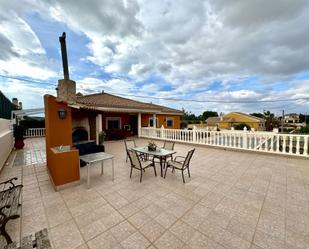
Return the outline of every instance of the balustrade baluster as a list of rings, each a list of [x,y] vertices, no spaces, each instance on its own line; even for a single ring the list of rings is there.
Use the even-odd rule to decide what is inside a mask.
[[[300,136],[297,136],[296,139],[296,154],[299,155],[300,153]]]
[[[290,141],[289,144],[289,153],[292,154],[293,154],[293,136],[289,136]]]
[[[303,155],[306,156],[309,154],[308,147],[308,141],[309,137],[304,136],[304,146]]]

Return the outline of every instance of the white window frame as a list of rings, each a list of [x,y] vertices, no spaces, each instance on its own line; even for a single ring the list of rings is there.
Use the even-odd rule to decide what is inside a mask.
[[[149,117],[148,126],[148,127],[152,127],[154,126],[150,126],[150,120],[153,120],[153,117]],[[156,118],[156,129],[158,126],[158,119],[156,116],[155,120]]]
[[[167,116],[166,121],[165,123],[167,128],[170,127],[174,127],[174,118],[168,117]],[[168,126],[167,123],[168,121],[172,121],[172,126]]]
[[[123,129],[127,131],[131,131],[131,125],[129,124],[125,125],[123,125]]]
[[[106,129],[108,130],[109,129],[108,125],[108,121],[113,121],[118,120],[119,122],[119,129],[123,128],[122,127],[121,121],[121,117],[106,117]]]

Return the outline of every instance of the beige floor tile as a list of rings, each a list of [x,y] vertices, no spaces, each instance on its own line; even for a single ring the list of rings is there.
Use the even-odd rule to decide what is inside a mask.
[[[106,217],[102,218],[104,224],[108,229],[116,225],[117,224],[118,224],[124,220],[123,216],[121,216],[118,212],[114,211],[116,212],[113,212],[109,215]]]
[[[103,219],[105,218],[101,218],[101,219],[94,221],[89,224],[86,225],[79,228],[82,235],[86,242],[93,238],[107,230],[106,226],[104,224]]]
[[[146,249],[150,244],[150,243],[142,234],[137,231],[138,232],[136,232],[128,237],[127,239],[122,242],[121,241],[121,246],[125,249]]]
[[[227,228],[228,231],[241,238],[249,242],[252,242],[254,233],[255,231],[255,226],[251,226],[247,224],[241,223],[236,219],[234,217],[229,224]]]
[[[140,228],[141,227],[149,221],[150,221],[151,218],[142,211],[139,211],[139,212],[133,215],[128,219],[136,228]]]
[[[67,221],[72,219],[72,217],[67,208],[65,205],[60,205],[56,207],[58,208],[53,207],[49,207],[45,209],[46,216],[48,221],[49,225],[50,228],[54,227]]]
[[[51,238],[55,247],[55,249],[66,249],[75,248],[85,243],[76,225],[73,221],[74,220],[69,220],[71,221],[66,222],[51,229],[50,230]]]
[[[201,215],[196,213],[191,210],[187,213],[182,217],[181,216],[181,220],[185,222],[191,226],[195,228],[199,227],[205,218]]]
[[[106,231],[108,232],[105,232],[91,240],[87,242],[88,247],[91,249],[112,249],[117,247],[118,243],[116,239],[115,239],[110,231]]]
[[[186,223],[180,220],[178,220],[169,230],[179,239],[184,242],[187,242],[192,236],[195,232],[196,230],[192,227]]]
[[[176,222],[177,218],[177,217],[170,213],[169,213],[166,212],[162,213],[154,219],[157,221],[157,222],[165,228],[169,228],[172,224]]]
[[[209,238],[199,232],[195,232],[191,239],[187,242],[188,246],[193,249],[205,249],[209,248]]]
[[[134,203],[130,203],[130,204],[124,206],[120,209],[118,210],[125,218],[129,218],[131,216],[135,214],[140,210]]]
[[[151,220],[142,226],[139,230],[150,242],[154,242],[157,238],[163,234],[165,230],[165,228],[157,222],[155,220],[151,219]]]
[[[159,249],[165,249],[167,248],[172,249],[176,249],[180,248],[185,244],[174,235],[171,232],[167,231],[160,237],[160,238],[155,241],[154,245]]]
[[[206,219],[198,228],[197,230],[205,235],[210,238],[217,242],[220,242],[221,240],[221,238],[225,232],[225,229],[224,229],[218,225],[214,224]]]
[[[286,238],[285,237],[285,221],[284,217],[270,213],[270,212],[263,211],[260,216],[257,228],[258,229],[265,232],[266,233],[273,234],[271,235],[282,239]]]
[[[226,231],[221,238],[221,244],[227,248],[232,249],[250,249],[251,245],[251,243],[247,241],[246,241],[239,237],[233,234],[228,231]]]
[[[32,214],[24,217],[22,217],[22,226],[21,233],[22,237],[32,234],[38,231],[48,227],[48,223],[45,214],[33,215]]]
[[[258,230],[256,230],[254,238],[253,243],[258,246],[264,249],[281,249],[285,247],[285,241],[277,237],[275,237],[262,231]]]
[[[165,211],[160,207],[154,204],[152,204],[150,205],[143,209],[143,210],[148,216],[152,218],[156,218],[159,215]]]
[[[82,245],[77,247],[76,249],[88,249],[90,248],[86,245],[88,244],[84,244]]]
[[[125,221],[124,221],[119,224],[115,226],[110,230],[113,235],[117,240],[119,243],[126,239],[127,238],[135,232],[136,232],[136,230],[129,222]]]

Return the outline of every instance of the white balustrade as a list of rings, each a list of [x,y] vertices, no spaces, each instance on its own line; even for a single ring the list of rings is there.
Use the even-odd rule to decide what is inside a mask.
[[[141,137],[153,139],[176,141],[187,143],[221,147],[228,148],[234,148],[244,150],[258,151],[279,154],[285,154],[309,157],[309,135],[287,134],[280,134],[273,132],[236,131],[216,131],[202,130],[195,128],[192,130],[172,129],[145,127],[141,128]],[[44,132],[39,130],[34,131],[29,129],[28,134],[31,136],[44,136]]]
[[[25,137],[27,138],[32,137],[44,137],[45,135],[45,128],[29,128],[27,129],[26,130],[24,136]]]

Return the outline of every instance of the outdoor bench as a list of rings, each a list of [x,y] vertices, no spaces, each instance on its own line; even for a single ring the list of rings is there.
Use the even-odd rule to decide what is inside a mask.
[[[79,150],[79,154],[80,156],[83,155],[95,153],[100,152],[104,152],[105,150],[104,145],[98,145],[93,141],[89,142],[84,142],[76,144],[73,145]],[[87,164],[80,160],[80,166],[84,166]]]
[[[51,244],[48,237],[48,233],[46,228],[36,233],[35,234],[35,239],[33,240],[31,235],[24,237],[21,242],[21,246],[19,247],[17,247],[17,243],[15,242],[5,246],[4,249],[30,249],[34,248],[39,249],[52,249]]]
[[[7,222],[11,219],[16,219],[20,217],[19,212],[19,207],[22,205],[19,203],[21,191],[23,185],[15,185],[13,181],[17,181],[17,177],[15,177],[11,179],[4,182],[0,183],[0,186],[3,185],[3,189],[0,193],[0,234],[4,236],[6,240],[7,244],[12,243],[11,237],[8,234],[5,229]]]

